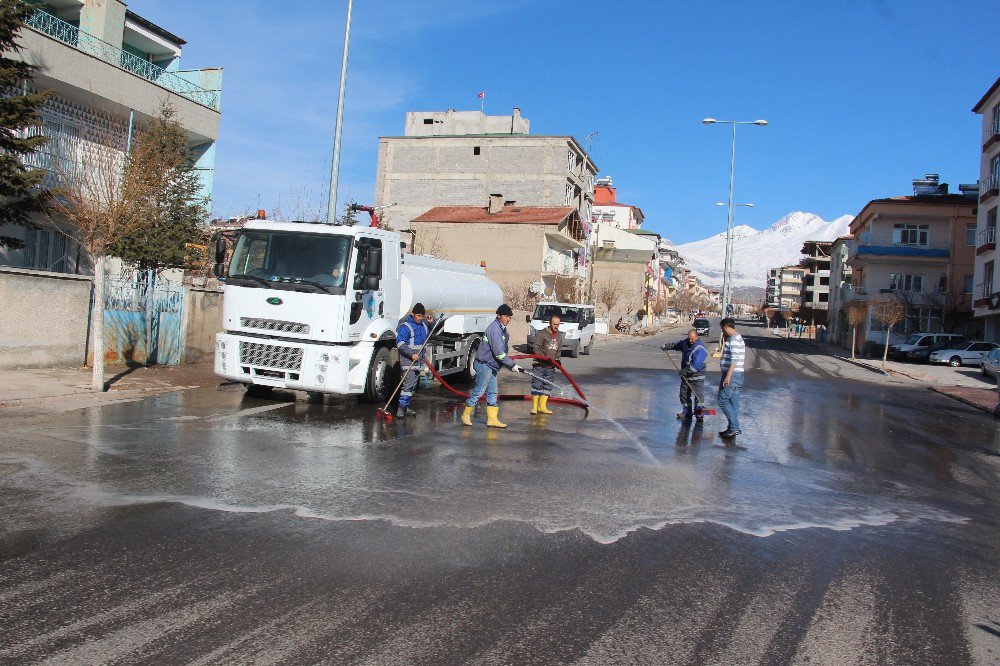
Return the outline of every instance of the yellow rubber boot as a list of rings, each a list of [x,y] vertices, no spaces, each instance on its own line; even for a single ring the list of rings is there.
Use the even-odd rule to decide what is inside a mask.
[[[475,407],[465,406],[461,417],[461,421],[464,425],[468,426],[472,426],[472,421],[471,419],[474,408]]]
[[[538,412],[542,414],[552,414],[553,412],[547,409],[547,404],[548,396],[539,396]]]
[[[538,413],[539,403],[540,396],[536,395],[532,395],[532,407],[529,414],[535,415]]]
[[[487,420],[487,426],[497,428],[507,428],[506,424],[499,421],[498,416],[499,408],[496,406],[486,406]]]

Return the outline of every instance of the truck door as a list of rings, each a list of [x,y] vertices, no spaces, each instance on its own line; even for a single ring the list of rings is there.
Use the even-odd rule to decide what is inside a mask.
[[[363,333],[372,321],[382,316],[385,308],[382,285],[383,275],[382,240],[363,236],[355,240],[355,260],[348,288],[350,314],[347,329],[347,338],[352,340],[361,339]],[[378,264],[369,268],[369,258],[374,256],[372,250],[378,250]],[[377,276],[377,288],[372,288],[375,280],[371,280],[372,276]]]

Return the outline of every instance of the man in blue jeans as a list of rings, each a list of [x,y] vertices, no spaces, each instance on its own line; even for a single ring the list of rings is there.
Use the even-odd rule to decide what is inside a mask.
[[[506,329],[513,314],[512,310],[507,304],[503,304],[496,310],[497,318],[486,329],[482,340],[477,350],[474,362],[475,376],[475,384],[466,402],[466,406],[461,417],[462,424],[472,426],[472,414],[476,405],[485,392],[486,399],[487,427],[506,428],[506,425],[498,420],[498,391],[497,376],[502,366],[512,371],[523,373],[524,369],[517,365],[508,355],[509,334]]]
[[[720,433],[723,439],[732,439],[741,433],[739,421],[739,394],[744,382],[745,343],[742,337],[736,330],[734,319],[726,317],[722,320],[720,325],[725,336],[725,340],[719,366],[723,376],[720,383],[718,398],[718,404],[728,420],[728,428]]]

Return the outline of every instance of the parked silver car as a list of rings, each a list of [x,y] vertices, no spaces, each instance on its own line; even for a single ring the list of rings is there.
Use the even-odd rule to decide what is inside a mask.
[[[999,381],[1000,383],[1000,349],[995,349],[984,357],[981,367],[981,371],[984,376],[990,376]]]
[[[980,342],[972,341],[947,349],[943,349],[933,352],[929,358],[930,363],[947,364],[953,367],[965,365],[977,366],[982,364],[984,357],[994,349],[1000,348],[998,344],[990,342]]]

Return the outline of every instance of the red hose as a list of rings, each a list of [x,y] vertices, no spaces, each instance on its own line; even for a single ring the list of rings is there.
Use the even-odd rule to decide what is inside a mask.
[[[511,356],[512,361],[529,358],[550,361],[568,380],[579,395],[581,400],[569,398],[549,397],[550,402],[577,406],[589,411],[589,407],[584,394],[573,378],[559,362],[540,355],[524,354]],[[425,357],[424,361],[434,377],[441,385],[455,396],[468,399],[469,394],[453,387],[439,374],[430,362]],[[502,400],[531,400],[531,395],[511,394],[502,394],[497,397]]]

